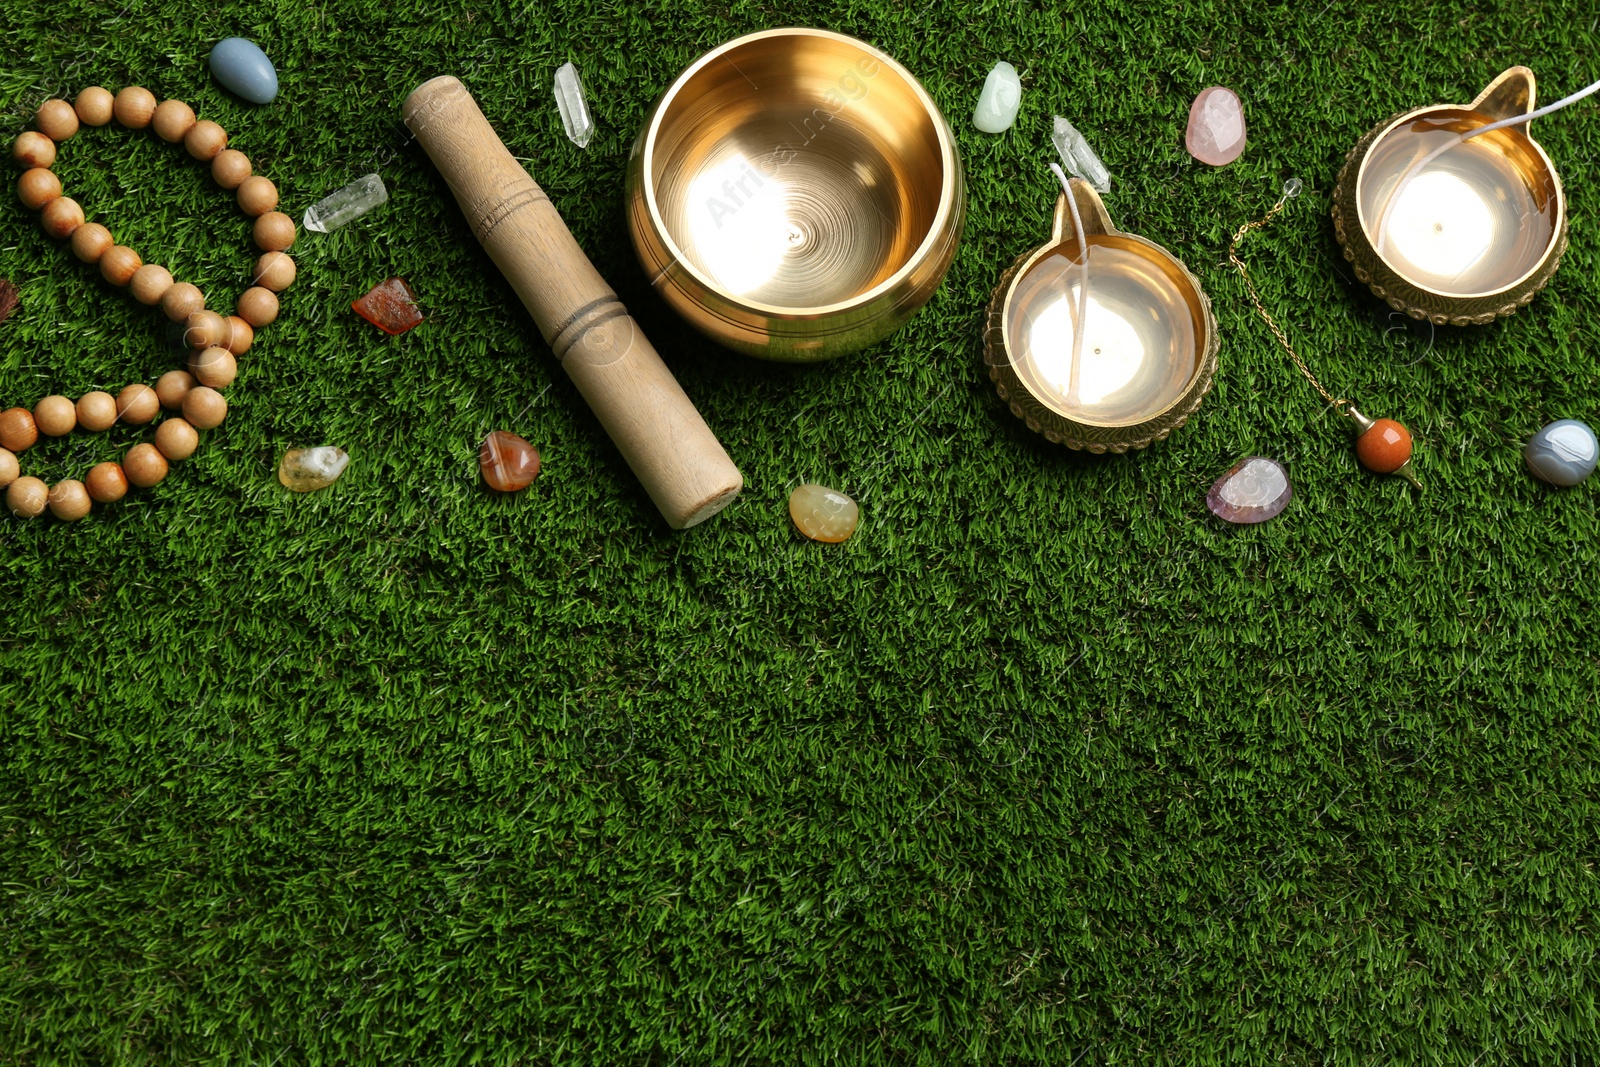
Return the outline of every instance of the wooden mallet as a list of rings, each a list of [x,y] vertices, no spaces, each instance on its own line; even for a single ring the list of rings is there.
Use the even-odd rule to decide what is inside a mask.
[[[402,104],[404,120],[452,189],[474,234],[516,291],[555,354],[669,524],[680,530],[704,521],[731,502],[743,486],[741,474],[645,336],[583,252],[548,197],[505,147],[459,79],[444,75],[421,84]]]

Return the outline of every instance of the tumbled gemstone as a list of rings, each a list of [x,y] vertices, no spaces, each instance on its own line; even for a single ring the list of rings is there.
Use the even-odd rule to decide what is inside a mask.
[[[1593,473],[1600,458],[1600,445],[1593,430],[1583,422],[1571,419],[1562,419],[1546,425],[1528,442],[1524,453],[1526,465],[1534,475],[1556,486],[1574,486],[1585,480]]]
[[[485,481],[491,488],[504,492],[517,492],[533,482],[539,473],[541,462],[539,452],[520,436],[504,431],[490,432],[481,444],[479,455],[480,470]]]
[[[789,499],[790,515],[797,528],[806,537],[819,542],[838,543],[847,540],[855,531],[859,518],[859,507],[853,499],[828,487],[812,483],[796,486]]]
[[[351,458],[341,449],[329,445],[314,448],[289,450],[283,457],[278,472],[280,482],[293,492],[308,492],[325,488],[339,479]]]
[[[4,321],[16,306],[19,300],[18,291],[14,284],[0,277],[0,322]]]
[[[373,288],[365,295],[352,303],[353,309],[365,319],[391,335],[403,334],[423,321],[423,317],[416,304],[415,296],[404,279],[395,277],[386,280]]]
[[[1238,524],[1259,523],[1275,517],[1283,511],[1292,497],[1292,488],[1286,470],[1273,460],[1261,457],[1247,457],[1232,467],[1219,478],[1207,494],[1207,507],[1213,514],[1227,522]]]
[[[1014,66],[1007,61],[998,61],[988,74],[975,109],[973,121],[978,130],[988,133],[999,133],[1011,127],[1015,120],[1019,108],[1021,88],[1019,76]]]
[[[1192,102],[1186,132],[1186,148],[1197,160],[1215,166],[1226,165],[1236,160],[1246,147],[1246,127],[1240,100],[1234,92],[1222,86],[1212,86],[1202,91]]]

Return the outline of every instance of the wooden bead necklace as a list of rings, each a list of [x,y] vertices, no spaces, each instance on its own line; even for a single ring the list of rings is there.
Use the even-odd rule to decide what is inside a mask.
[[[41,212],[43,229],[52,237],[69,242],[78,260],[97,265],[108,283],[127,288],[141,305],[158,305],[171,321],[184,324],[184,338],[191,351],[186,368],[163,373],[154,386],[132,383],[116,394],[89,392],[75,402],[61,395],[46,396],[31,409],[15,407],[0,412],[0,483],[12,514],[29,519],[48,509],[58,518],[69,522],[87,516],[93,504],[118,501],[131,486],[150,487],[167,476],[169,462],[188,458],[198,446],[199,432],[221,425],[228,407],[221,391],[234,381],[238,358],[252,346],[254,331],[276,320],[280,293],[293,282],[297,268],[287,253],[297,234],[293,220],[276,209],[279,192],[269,179],[252,175],[252,163],[242,152],[226,148],[227,132],[215,122],[197,119],[189,105],[173,98],[159,102],[146,88],[128,86],[115,95],[97,85],[81,92],[72,103],[59,99],[44,102],[36,116],[37,131],[22,132],[13,146],[13,158],[25,169],[16,187],[23,205]],[[103,126],[114,120],[128,129],[152,128],[163,141],[182,144],[193,159],[209,163],[217,185],[235,192],[240,209],[255,220],[252,238],[262,253],[231,317],[206,309],[206,297],[197,286],[175,281],[164,267],[144,262],[133,249],[116,243],[105,225],[87,222],[82,207],[65,195],[52,167],[60,144],[76,134],[80,125]],[[153,442],[134,445],[118,462],[101,462],[80,481],[67,479],[48,487],[40,478],[21,476],[17,456],[44,436],[63,436],[77,427],[101,432],[119,421],[139,425],[151,423],[163,408],[173,412],[158,425]]]

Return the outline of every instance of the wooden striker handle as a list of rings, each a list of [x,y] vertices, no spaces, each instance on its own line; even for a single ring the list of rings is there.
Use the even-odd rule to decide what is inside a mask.
[[[669,524],[678,530],[697,524],[728,505],[744,485],[741,474],[631,316],[582,251],[548,197],[504,146],[465,87],[456,77],[442,76],[423,83],[403,102],[402,117],[451,187],[474,234],[517,292],[555,354]]]

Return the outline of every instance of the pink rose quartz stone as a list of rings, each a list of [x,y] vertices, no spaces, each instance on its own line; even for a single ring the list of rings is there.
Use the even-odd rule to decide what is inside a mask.
[[[1224,473],[1207,494],[1207,507],[1217,517],[1233,524],[1253,524],[1271,519],[1283,511],[1292,497],[1292,489],[1286,470],[1275,461],[1261,457],[1247,457]]]
[[[1234,92],[1222,86],[1213,86],[1203,90],[1192,103],[1186,132],[1186,148],[1194,158],[1209,165],[1222,166],[1233,162],[1241,155],[1246,145],[1246,126],[1240,100]]]

